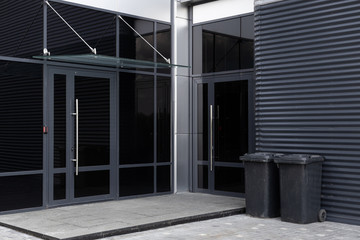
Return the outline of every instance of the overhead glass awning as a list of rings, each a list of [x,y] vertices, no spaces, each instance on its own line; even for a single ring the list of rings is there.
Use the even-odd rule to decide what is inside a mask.
[[[59,62],[72,63],[92,65],[119,68],[169,68],[176,67],[189,68],[189,66],[172,64],[164,63],[160,63],[148,61],[139,60],[123,58],[108,56],[103,55],[87,54],[81,54],[77,55],[72,55],[38,56],[33,56],[33,58],[37,59],[53,61]]]

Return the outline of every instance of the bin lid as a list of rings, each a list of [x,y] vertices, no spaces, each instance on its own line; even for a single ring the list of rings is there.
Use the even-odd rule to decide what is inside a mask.
[[[273,153],[267,152],[258,152],[254,153],[246,154],[242,156],[240,156],[240,160],[250,162],[273,162],[275,157],[275,156],[282,155],[282,154]]]
[[[274,163],[295,164],[302,164],[300,165],[310,164],[316,162],[321,162],[325,159],[323,157],[319,155],[301,154],[286,154],[288,155],[276,156],[274,160],[276,162]]]

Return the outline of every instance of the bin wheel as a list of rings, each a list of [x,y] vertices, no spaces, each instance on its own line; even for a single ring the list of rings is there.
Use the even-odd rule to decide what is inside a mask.
[[[318,218],[319,222],[324,222],[326,219],[327,214],[325,209],[320,209],[319,213],[318,214]]]

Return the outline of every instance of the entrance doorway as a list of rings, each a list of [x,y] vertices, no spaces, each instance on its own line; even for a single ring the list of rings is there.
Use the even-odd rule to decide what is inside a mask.
[[[84,70],[84,71],[52,67],[49,71],[49,121],[48,132],[50,141],[49,148],[49,205],[57,205],[95,200],[113,199],[116,195],[116,168],[115,163],[116,153],[114,144],[116,139],[115,92],[115,74]]]
[[[194,152],[193,179],[195,191],[236,196],[241,196],[245,193],[244,184],[244,169],[243,165],[239,160],[239,156],[249,152],[251,147],[249,143],[251,126],[249,124],[249,105],[249,91],[252,79],[252,73],[240,78],[221,79],[213,78],[195,80],[195,95],[196,103],[194,109],[194,129],[195,133],[194,144]]]

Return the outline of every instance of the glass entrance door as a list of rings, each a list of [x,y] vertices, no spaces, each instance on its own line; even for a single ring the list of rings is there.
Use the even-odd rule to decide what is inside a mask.
[[[115,131],[115,121],[114,101],[115,78],[113,74],[88,71],[75,71],[67,69],[51,68],[49,72],[49,82],[50,96],[49,107],[50,111],[48,133],[53,140],[50,145],[49,182],[49,205],[56,205],[69,203],[111,198],[115,197],[114,168],[114,144],[116,136]]]
[[[194,187],[196,191],[238,196],[240,196],[245,192],[244,185],[244,173],[243,164],[239,161],[239,157],[245,153],[249,152],[249,83],[249,79],[233,81],[216,81],[215,79],[206,81],[202,80],[197,82],[195,86],[196,90],[196,103],[194,115],[195,120],[194,159],[196,159],[193,166],[194,172]]]

